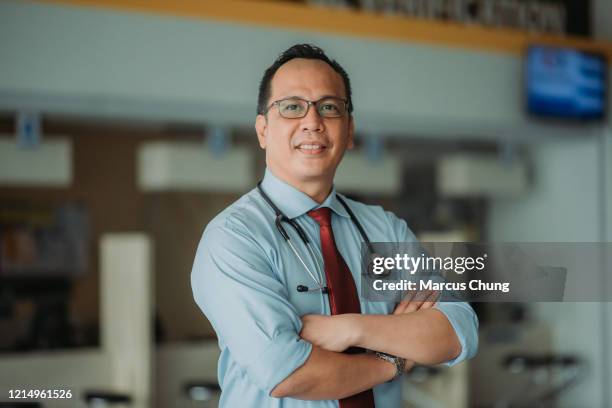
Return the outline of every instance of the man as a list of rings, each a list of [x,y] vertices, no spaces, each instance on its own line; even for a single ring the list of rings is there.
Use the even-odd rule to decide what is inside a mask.
[[[369,302],[359,298],[361,235],[348,210],[353,213],[372,242],[416,242],[405,222],[378,207],[366,205],[337,195],[333,185],[334,175],[346,149],[353,148],[354,123],[349,77],[339,64],[331,60],[318,47],[302,44],[288,48],[266,71],[261,82],[255,128],[261,148],[265,150],[267,168],[260,190],[253,189],[217,216],[207,227],[198,248],[192,272],[192,286],[195,300],[212,324],[218,336],[221,353],[218,368],[222,407],[399,407],[401,403],[401,373],[415,364],[454,364],[474,355],[477,348],[477,320],[470,306],[462,302],[437,303],[431,298],[402,302],[398,305],[381,302]],[[281,224],[291,240],[286,242],[276,224],[278,211],[299,225],[314,248],[313,257],[288,221]]]

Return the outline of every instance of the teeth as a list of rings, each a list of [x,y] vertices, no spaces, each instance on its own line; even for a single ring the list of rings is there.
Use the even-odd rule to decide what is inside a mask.
[[[324,146],[321,145],[311,144],[303,144],[299,146],[300,149],[313,150],[320,149]]]

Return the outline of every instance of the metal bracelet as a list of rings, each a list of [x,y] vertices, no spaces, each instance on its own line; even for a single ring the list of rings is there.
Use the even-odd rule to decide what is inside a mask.
[[[375,352],[376,356],[381,359],[391,363],[395,365],[396,369],[396,373],[393,379],[397,378],[403,374],[406,366],[406,360],[402,358],[385,353],[381,352]]]

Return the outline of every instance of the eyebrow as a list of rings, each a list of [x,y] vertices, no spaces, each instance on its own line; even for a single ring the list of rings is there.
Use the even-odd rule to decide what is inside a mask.
[[[331,98],[343,100],[345,100],[347,99],[340,96],[334,95],[323,95],[323,96],[317,99],[316,101],[323,100],[321,99]],[[292,96],[287,96],[279,99],[279,100],[283,100],[295,98],[299,99],[308,100],[308,99],[302,96],[294,95],[290,95]]]

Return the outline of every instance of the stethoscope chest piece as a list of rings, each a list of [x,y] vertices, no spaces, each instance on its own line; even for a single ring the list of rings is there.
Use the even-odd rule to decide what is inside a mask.
[[[301,293],[304,292],[309,292],[318,291],[320,290],[322,294],[328,294],[330,289],[326,286],[320,287],[321,288],[310,289],[308,286],[299,284],[301,285],[297,285],[296,290]]]

